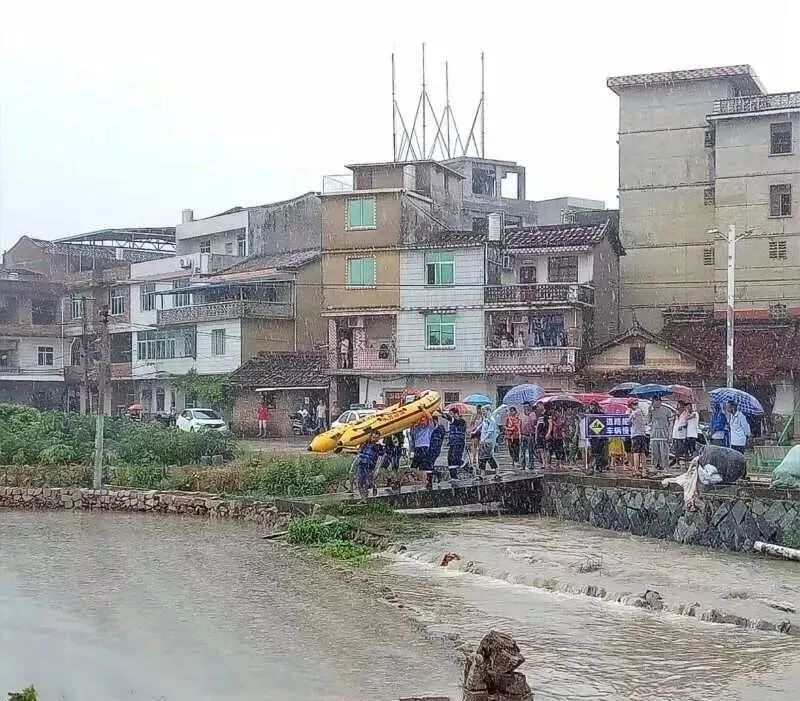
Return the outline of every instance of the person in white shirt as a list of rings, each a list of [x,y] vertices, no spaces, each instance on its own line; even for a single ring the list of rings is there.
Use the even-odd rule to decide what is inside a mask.
[[[687,455],[686,448],[688,414],[686,406],[683,401],[678,401],[678,406],[677,415],[673,424],[672,431],[672,437],[674,444],[674,451],[678,464]]]
[[[339,350],[340,358],[340,364],[341,368],[346,368],[350,367],[349,358],[350,342],[347,337],[343,337],[340,342]]]
[[[324,401],[320,398],[316,407],[316,429],[319,434],[327,430],[327,409]]]
[[[726,411],[728,422],[730,441],[730,447],[744,455],[748,439],[752,434],[748,420],[743,413],[739,411],[738,406],[735,402],[731,401],[727,405]]]
[[[699,435],[699,415],[691,403],[687,403],[686,408],[686,415],[687,419],[686,430],[686,453],[688,457],[693,457],[696,451],[698,435]]]

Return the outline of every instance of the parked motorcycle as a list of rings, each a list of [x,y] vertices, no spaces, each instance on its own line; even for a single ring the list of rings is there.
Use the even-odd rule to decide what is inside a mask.
[[[315,434],[316,427],[311,416],[305,416],[298,411],[289,415],[291,423],[292,434],[296,436],[302,436],[306,435],[310,436]]]

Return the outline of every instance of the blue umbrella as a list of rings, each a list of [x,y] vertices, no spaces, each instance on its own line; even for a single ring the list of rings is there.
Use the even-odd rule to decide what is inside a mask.
[[[475,406],[483,406],[492,404],[492,400],[485,395],[481,394],[471,394],[463,400],[463,403]]]
[[[672,394],[671,390],[667,386],[659,384],[645,384],[631,390],[630,396],[644,398],[662,397]]]
[[[715,405],[723,404],[730,401],[735,402],[740,410],[745,414],[750,415],[762,415],[765,413],[763,408],[758,399],[752,395],[742,390],[726,387],[715,389],[709,392],[709,395]]]
[[[527,403],[535,403],[545,395],[546,391],[538,385],[534,384],[520,384],[510,389],[505,395],[502,402],[507,405],[520,406]]]

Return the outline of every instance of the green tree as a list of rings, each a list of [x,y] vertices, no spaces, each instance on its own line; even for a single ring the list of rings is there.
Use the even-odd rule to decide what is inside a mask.
[[[19,692],[9,692],[9,701],[38,701],[38,696],[33,686],[30,686]]]
[[[198,375],[196,371],[192,369],[184,375],[172,379],[171,384],[186,395],[191,397],[196,401],[207,405],[211,408],[225,409],[229,410],[233,407],[234,392],[225,375]]]

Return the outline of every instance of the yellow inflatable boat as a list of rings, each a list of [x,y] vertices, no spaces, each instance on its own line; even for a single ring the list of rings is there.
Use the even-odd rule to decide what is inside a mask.
[[[377,431],[381,437],[394,434],[411,427],[441,408],[441,396],[436,391],[425,391],[418,394],[406,395],[401,402],[344,427],[333,429],[315,436],[308,447],[309,451],[320,453],[330,452],[339,448],[357,448],[373,432]]]

